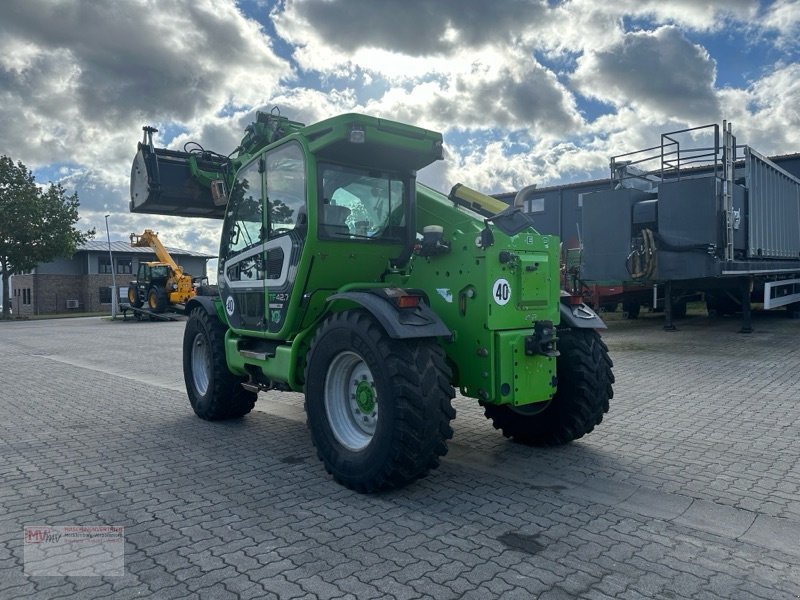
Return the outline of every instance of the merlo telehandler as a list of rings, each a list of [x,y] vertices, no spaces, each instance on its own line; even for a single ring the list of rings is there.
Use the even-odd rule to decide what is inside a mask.
[[[274,110],[257,116],[230,157],[205,150],[197,144],[180,151],[153,147],[153,128],[146,127],[131,170],[131,211],[136,212],[222,218],[217,295],[191,297],[183,342],[184,378],[191,406],[200,418],[214,420],[241,417],[251,411],[259,391],[273,389],[304,392],[308,426],[320,460],[337,481],[357,491],[368,492],[398,487],[420,478],[437,466],[452,434],[454,388],[479,402],[502,434],[533,446],[561,444],[580,438],[600,423],[612,397],[612,363],[598,331],[606,326],[581,300],[559,291],[559,239],[537,233],[530,216],[517,207],[504,207],[495,199],[457,184],[448,196],[416,182],[416,171],[444,157],[441,133],[361,114],[345,114],[307,126],[287,119]]]

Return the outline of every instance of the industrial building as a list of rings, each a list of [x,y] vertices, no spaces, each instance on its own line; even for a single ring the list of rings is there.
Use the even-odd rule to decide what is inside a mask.
[[[112,283],[115,278],[121,301],[127,301],[127,288],[131,280],[135,279],[139,263],[158,260],[151,249],[133,247],[127,242],[111,242],[111,253],[107,241],[91,240],[80,246],[71,258],[63,258],[39,265],[29,273],[13,275],[11,279],[11,295],[14,314],[19,318],[33,315],[78,312],[110,312],[112,300]],[[207,277],[207,261],[215,256],[197,252],[168,247],[171,256],[193,277]]]

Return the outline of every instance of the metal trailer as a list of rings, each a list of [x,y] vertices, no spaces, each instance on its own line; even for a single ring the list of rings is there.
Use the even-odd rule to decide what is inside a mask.
[[[662,134],[659,145],[611,158],[611,179],[538,189],[532,187],[497,197],[522,206],[534,215],[536,226],[542,232],[560,234],[563,241],[564,276],[583,288],[597,306],[610,306],[621,300],[630,312],[638,312],[639,304],[665,308],[666,329],[674,329],[673,318],[685,311],[685,300],[703,292],[710,310],[723,313],[743,311],[743,332],[750,329],[750,301],[761,301],[767,309],[785,306],[800,311],[800,154],[767,158],[748,146],[738,146],[728,123],[720,129],[716,124]]]

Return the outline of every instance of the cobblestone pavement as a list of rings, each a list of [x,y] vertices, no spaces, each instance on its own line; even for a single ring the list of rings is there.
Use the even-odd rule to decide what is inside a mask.
[[[595,432],[566,447],[540,450],[509,442],[491,427],[472,400],[456,398],[455,437],[439,470],[401,491],[365,496],[344,489],[330,479],[314,455],[298,394],[262,393],[255,412],[236,422],[208,423],[194,417],[183,390],[180,348],[183,324],[86,319],[0,323],[0,598],[358,598],[589,598],[752,598],[797,600],[800,596],[800,343],[800,321],[763,313],[755,318],[753,335],[739,335],[736,320],[685,319],[677,332],[663,333],[658,319],[614,323],[605,336],[614,359],[617,382],[611,412]],[[24,575],[23,526],[40,525],[113,525],[125,527],[125,575],[120,577],[49,577]]]

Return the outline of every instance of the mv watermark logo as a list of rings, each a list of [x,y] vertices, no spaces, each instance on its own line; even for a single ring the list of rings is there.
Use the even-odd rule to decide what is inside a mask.
[[[56,531],[49,527],[43,526],[24,527],[24,538],[25,544],[36,544],[57,543],[61,541],[63,534],[62,532]]]
[[[55,526],[40,525],[23,527],[24,555],[24,571],[26,575],[41,576],[124,576],[124,528],[104,525],[86,526]]]

